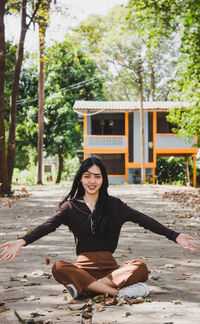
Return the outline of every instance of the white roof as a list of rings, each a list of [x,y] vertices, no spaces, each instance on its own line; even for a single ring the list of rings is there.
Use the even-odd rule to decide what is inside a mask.
[[[115,112],[122,111],[120,112],[131,111],[135,111],[140,110],[140,103],[138,100],[137,102],[131,101],[75,101],[73,108],[74,110],[78,112],[91,111],[96,111],[103,112],[101,111],[111,112]],[[171,108],[175,107],[179,108],[188,106],[188,102],[158,101],[144,101],[143,104],[143,109],[149,111],[167,111]]]

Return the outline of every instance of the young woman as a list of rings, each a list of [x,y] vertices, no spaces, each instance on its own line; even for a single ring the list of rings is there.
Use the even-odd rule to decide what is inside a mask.
[[[194,239],[188,235],[178,233],[164,226],[152,218],[139,212],[129,207],[119,199],[109,195],[107,191],[108,185],[108,181],[106,169],[100,160],[94,156],[83,161],[75,177],[71,190],[62,202],[55,215],[26,235],[19,240],[6,243],[1,246],[4,250],[0,255],[2,256],[1,261],[14,259],[16,255],[23,246],[27,245],[52,232],[62,224],[67,225],[74,235],[77,255],[77,262],[73,264],[63,261],[58,261],[53,265],[52,272],[55,279],[66,287],[74,298],[87,292],[106,293],[113,296],[135,298],[140,296],[144,297],[149,294],[149,287],[144,283],[148,278],[148,270],[146,265],[139,260],[131,260],[125,262],[119,266],[112,255],[117,246],[120,232],[122,225],[128,221],[135,223],[158,234],[166,236],[169,239],[177,243],[185,249],[196,252],[199,247],[190,242]]]

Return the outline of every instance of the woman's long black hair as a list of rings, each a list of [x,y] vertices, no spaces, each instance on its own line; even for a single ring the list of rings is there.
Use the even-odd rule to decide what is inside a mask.
[[[99,191],[99,196],[94,210],[91,216],[91,221],[93,224],[93,228],[96,233],[102,233],[104,236],[109,233],[110,225],[110,216],[108,200],[108,196],[109,196],[107,191],[108,187],[108,179],[107,172],[105,167],[99,158],[95,157],[89,157],[83,161],[79,169],[76,174],[70,191],[63,200],[60,204],[60,206],[66,201],[73,198],[79,198],[83,197],[85,192],[81,180],[82,176],[88,169],[94,165],[96,165],[100,168],[103,180],[102,184]]]

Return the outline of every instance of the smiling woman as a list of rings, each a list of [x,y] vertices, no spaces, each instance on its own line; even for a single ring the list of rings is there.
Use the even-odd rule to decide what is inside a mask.
[[[53,217],[49,218],[46,222],[36,228],[30,233],[16,241],[5,243],[0,247],[5,249],[0,255],[2,256],[1,261],[5,260],[14,259],[17,254],[23,246],[27,245],[52,232],[62,224],[68,226],[74,236],[76,246],[77,260],[75,264],[64,261],[57,261],[53,266],[52,271],[54,278],[68,289],[73,298],[93,292],[98,293],[106,293],[112,296],[133,298],[142,297],[146,297],[149,293],[149,287],[144,283],[148,278],[148,270],[146,264],[139,260],[132,259],[125,262],[119,266],[112,255],[117,247],[120,233],[122,227],[125,222],[129,221],[150,230],[155,233],[162,235],[175,242],[185,249],[196,252],[198,247],[191,242],[194,239],[186,234],[178,233],[166,227],[152,218],[128,206],[119,199],[108,194],[108,180],[106,168],[98,158],[94,157],[90,157],[83,161],[74,179],[71,190],[60,204],[59,208]]]

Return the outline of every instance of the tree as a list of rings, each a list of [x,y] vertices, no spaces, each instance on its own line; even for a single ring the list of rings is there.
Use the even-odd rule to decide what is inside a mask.
[[[9,190],[8,178],[8,174],[6,158],[6,152],[5,131],[5,124],[4,120],[5,116],[4,103],[4,93],[5,71],[5,35],[4,16],[5,12],[6,0],[0,2],[0,193],[3,192],[8,192]]]
[[[43,152],[43,145],[44,123],[44,98],[45,94],[44,90],[45,72],[45,60],[44,56],[45,46],[45,38],[47,26],[49,21],[50,1],[51,0],[43,0],[39,8],[39,10],[37,20],[39,27],[39,67],[38,90],[38,109],[39,107],[38,116],[38,179],[37,183],[42,185],[42,172]]]
[[[137,11],[137,7],[131,6],[132,9],[117,7],[113,10],[104,18],[97,16],[91,16],[76,29],[79,41],[82,36],[83,46],[89,48],[90,55],[97,57],[99,69],[106,73],[106,95],[112,100],[122,100],[136,100],[140,99],[141,107],[140,118],[141,116],[141,165],[142,183],[145,183],[145,164],[143,106],[143,100],[149,100],[164,99],[166,96],[166,91],[167,85],[173,76],[171,63],[165,69],[163,64],[166,59],[166,37],[161,24],[158,21],[150,31],[146,32],[150,24],[150,21],[143,21],[140,19],[141,13]],[[159,82],[164,80],[163,76],[168,76],[162,86],[162,91]],[[115,80],[121,85],[117,87],[118,93],[114,90],[115,84]],[[171,43],[168,39],[168,50],[172,48]],[[120,86],[123,89],[125,96],[121,93],[123,92],[119,90]],[[168,52],[168,62],[170,56]],[[121,77],[126,75],[126,79]]]
[[[104,80],[97,72],[97,67],[95,61],[88,58],[79,47],[74,47],[70,40],[67,40],[62,43],[59,43],[46,49],[45,54],[46,60],[45,103],[45,110],[44,145],[45,151],[48,156],[53,156],[58,155],[59,159],[59,168],[57,178],[59,183],[62,172],[64,160],[68,156],[73,157],[81,146],[82,138],[82,127],[77,115],[72,108],[75,100],[105,100],[102,89]],[[29,146],[37,149],[37,102],[38,98],[37,77],[37,65],[32,63],[30,67],[23,68],[21,76],[18,107],[19,113],[18,117],[17,136],[17,146],[25,153]]]
[[[77,41],[87,50],[89,57],[95,57],[100,72],[106,76],[106,80],[104,90],[106,97],[111,100],[138,100],[139,94],[139,85],[135,71],[137,70],[138,59],[142,51],[143,69],[144,100],[165,100],[168,98],[169,86],[170,81],[174,79],[174,66],[176,62],[179,42],[174,36],[170,39],[166,37],[161,25],[158,21],[152,31],[148,35],[145,31],[149,28],[150,22],[146,21],[141,22],[140,16],[136,7],[130,8],[116,7],[108,13],[105,17],[97,16],[91,16],[74,30],[73,39],[77,38]],[[120,55],[126,63],[128,68],[125,68],[116,58],[116,53]]]
[[[44,141],[46,154],[53,156],[57,154],[59,159],[59,168],[56,182],[59,183],[63,169],[63,160],[68,156],[74,156],[82,141],[82,133],[80,124],[77,115],[72,108],[75,100],[101,100],[105,99],[102,92],[103,82],[103,78],[98,75],[96,71],[96,63],[85,55],[78,46],[74,47],[72,42],[67,39],[64,42],[56,44],[48,49],[47,54],[46,90],[47,97],[45,103],[45,136]]]
[[[0,96],[1,100],[0,113],[0,122],[1,136],[0,148],[1,152],[0,165],[0,178],[2,182],[2,193],[10,193],[13,170],[15,162],[15,142],[16,128],[17,106],[17,99],[19,87],[19,81],[23,58],[24,50],[24,44],[26,33],[28,29],[34,18],[41,0],[36,1],[31,1],[31,3],[27,0],[17,0],[13,1],[10,0],[6,1],[1,1],[0,28],[0,39],[1,59],[0,57],[1,65],[1,75]],[[9,133],[7,149],[7,158],[5,161],[6,155],[5,123],[4,91],[5,85],[5,37],[4,16],[6,12],[8,13],[14,10],[21,10],[21,30],[16,59],[14,72],[11,92],[10,101],[10,112]],[[30,5],[30,12],[27,13],[28,5]]]
[[[138,9],[148,10],[148,18],[152,20],[152,25],[156,20],[160,20],[165,29],[169,29],[170,33],[174,30],[181,35],[181,42],[179,60],[177,68],[177,73],[175,82],[171,86],[171,93],[173,94],[172,98],[189,102],[189,106],[184,108],[181,113],[178,109],[172,109],[168,117],[168,120],[173,123],[177,124],[176,132],[187,139],[191,138],[195,135],[199,135],[200,123],[200,95],[199,91],[200,75],[200,58],[199,54],[200,50],[200,30],[199,17],[200,5],[199,1],[191,0],[182,0],[178,1],[174,0],[169,1],[159,0],[157,1],[138,0],[134,1],[129,1],[129,5],[136,5]]]
[[[11,93],[10,100],[10,120],[9,127],[8,150],[7,156],[8,174],[8,182],[10,187],[11,185],[13,171],[15,163],[15,145],[16,129],[17,107],[17,99],[18,95],[19,87],[20,74],[23,60],[24,52],[24,44],[27,31],[29,29],[30,25],[33,21],[36,14],[39,6],[42,0],[39,0],[35,3],[33,0],[31,4],[34,8],[30,16],[27,12],[28,0],[21,0],[21,29],[19,42],[18,47],[16,60],[14,73]],[[27,17],[29,21],[27,22]]]

